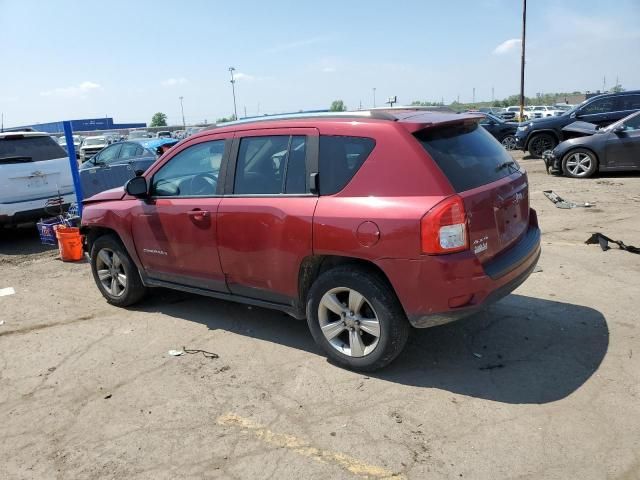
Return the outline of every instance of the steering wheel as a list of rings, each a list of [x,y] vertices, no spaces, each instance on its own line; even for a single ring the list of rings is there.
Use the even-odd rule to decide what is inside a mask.
[[[189,189],[190,195],[210,195],[215,194],[217,183],[218,178],[216,174],[212,173],[201,173],[192,177],[189,183]]]

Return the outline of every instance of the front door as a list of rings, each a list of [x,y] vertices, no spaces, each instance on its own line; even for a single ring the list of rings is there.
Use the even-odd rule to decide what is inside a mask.
[[[294,304],[297,297],[299,268],[303,259],[312,254],[312,220],[318,197],[311,192],[308,174],[317,162],[318,130],[308,128],[295,129],[275,129],[246,132],[236,132],[227,177],[225,192],[218,211],[218,236],[220,257],[229,290],[234,294],[282,304]]]
[[[140,201],[140,205],[133,213],[136,217],[132,223],[136,250],[147,274],[151,278],[210,290],[227,291],[217,250],[217,214],[221,199],[218,183],[218,176],[225,149],[225,139],[212,136],[199,139],[180,148],[171,158],[153,173],[150,183],[150,199]]]
[[[614,168],[617,167],[631,167],[640,168],[640,113],[622,123],[624,130],[608,133],[606,148],[606,158],[607,166]]]

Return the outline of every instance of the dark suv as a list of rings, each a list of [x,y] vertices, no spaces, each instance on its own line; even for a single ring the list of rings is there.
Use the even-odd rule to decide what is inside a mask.
[[[429,327],[467,316],[508,294],[529,276],[540,254],[540,234],[535,211],[529,208],[528,178],[500,144],[478,125],[479,116],[394,110],[393,114],[382,111],[291,116],[233,123],[201,132],[180,142],[141,175],[130,180],[125,187],[103,192],[86,201],[82,222],[95,283],[108,302],[122,307],[139,301],[149,287],[165,287],[282,310],[299,319],[306,318],[314,339],[334,362],[353,369],[374,370],[391,362],[405,345],[411,327]]]
[[[562,141],[571,137],[561,129],[576,121],[588,122],[601,126],[606,126],[640,109],[640,90],[617,93],[605,94],[593,97],[559,116],[538,119],[525,123],[519,127],[516,134],[517,142],[517,148],[527,151],[533,156],[540,157],[544,151],[551,150]]]

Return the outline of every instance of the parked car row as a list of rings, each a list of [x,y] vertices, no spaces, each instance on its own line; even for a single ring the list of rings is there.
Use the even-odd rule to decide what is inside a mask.
[[[605,127],[635,112],[640,110],[640,90],[599,95],[588,99],[579,105],[565,112],[558,116],[536,119],[524,123],[517,128],[516,136],[518,148],[528,152],[535,157],[541,157],[545,151],[554,149],[560,142],[577,136],[577,132],[562,130],[569,125],[577,121],[588,122],[601,127]]]

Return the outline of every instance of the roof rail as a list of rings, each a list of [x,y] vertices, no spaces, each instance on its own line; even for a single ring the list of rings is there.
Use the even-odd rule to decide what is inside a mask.
[[[218,124],[214,127],[209,127],[208,129],[212,128],[246,124],[251,123],[264,121],[289,120],[315,118],[370,118],[375,119],[397,121],[396,117],[388,112],[372,110],[356,111],[334,112],[329,111],[311,112],[305,112],[281,114],[267,115],[237,120]]]

